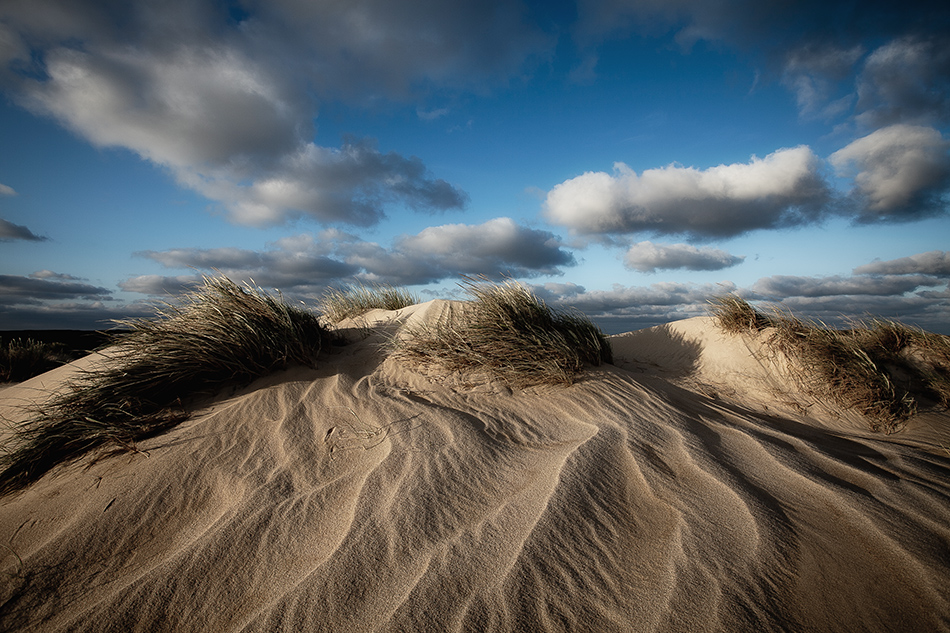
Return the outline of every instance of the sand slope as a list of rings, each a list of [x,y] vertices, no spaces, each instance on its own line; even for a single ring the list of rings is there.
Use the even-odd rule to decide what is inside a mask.
[[[108,631],[950,631],[950,453],[950,414],[931,411],[894,436],[876,435],[802,394],[767,360],[755,338],[722,337],[704,317],[614,338],[618,366],[593,369],[575,386],[512,391],[502,384],[462,385],[454,377],[412,370],[390,358],[378,345],[408,322],[433,318],[447,307],[441,301],[367,316],[362,340],[325,357],[319,370],[295,370],[261,380],[240,393],[222,396],[190,421],[139,446],[144,452],[61,468],[18,496],[0,500],[0,630]],[[0,392],[0,404],[9,419],[32,386],[54,387],[68,368]]]

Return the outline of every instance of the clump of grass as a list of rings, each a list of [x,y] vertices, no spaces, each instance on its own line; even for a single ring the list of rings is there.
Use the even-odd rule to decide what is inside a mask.
[[[183,296],[177,305],[165,304],[155,318],[118,321],[117,325],[128,329],[103,350],[103,360],[95,368],[68,382],[63,390],[35,410],[32,415],[16,432],[0,459],[0,494],[5,494],[28,485],[59,464],[73,460],[93,450],[108,446],[120,450],[134,450],[135,442],[177,424],[188,416],[188,406],[199,397],[211,395],[225,386],[244,386],[264,374],[294,365],[312,366],[328,335],[313,313],[291,306],[255,287],[241,287],[225,277],[205,278],[203,286]]]
[[[436,364],[450,371],[486,373],[519,387],[541,384],[571,384],[587,363],[594,365],[612,362],[610,344],[605,335],[585,316],[576,312],[558,311],[548,306],[523,285],[512,280],[495,284],[482,277],[475,279],[467,277],[461,285],[473,300],[460,309],[451,311],[437,323],[421,326],[411,330],[406,338],[395,341],[395,355],[408,361],[421,364]]]
[[[900,429],[905,421],[917,412],[919,398],[930,398],[950,407],[950,337],[927,332],[893,321],[878,319],[853,322],[849,329],[833,329],[819,322],[800,320],[788,314],[765,315],[739,297],[732,295],[711,300],[711,310],[721,328],[727,332],[760,331],[770,327],[775,329],[766,344],[785,355],[797,365],[800,381],[813,393],[831,399],[843,407],[856,410],[866,416],[873,431],[891,433]]]
[[[328,290],[322,297],[318,305],[318,310],[329,323],[336,324],[347,318],[357,317],[373,309],[396,310],[418,303],[419,299],[414,295],[404,289],[384,284],[377,284],[365,285],[361,283],[337,289]]]
[[[711,312],[716,319],[718,326],[727,333],[738,333],[748,331],[760,331],[776,324],[776,319],[761,312],[739,296],[732,294],[712,298],[709,302]]]
[[[64,349],[61,345],[36,341],[30,338],[24,339],[18,338],[10,340],[6,346],[0,346],[0,382],[20,382],[50,370],[65,363],[68,359]]]

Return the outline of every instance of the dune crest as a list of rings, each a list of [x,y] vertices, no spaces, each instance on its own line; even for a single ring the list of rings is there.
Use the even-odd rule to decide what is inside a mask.
[[[186,423],[138,445],[141,452],[83,461],[56,470],[23,492],[0,501],[0,629],[48,631],[767,631],[938,631],[950,628],[950,445],[950,413],[927,410],[892,437],[871,433],[846,414],[806,400],[754,338],[724,336],[704,317],[611,338],[616,366],[592,367],[573,386],[514,389],[488,379],[476,385],[443,372],[413,369],[388,356],[384,343],[410,326],[444,316],[451,302],[431,302],[391,312],[376,310],[345,324],[354,343],[321,356],[317,369],[294,369],[270,376],[235,394],[222,394]],[[3,416],[15,420],[19,404],[57,387],[73,369],[63,368],[0,392]]]

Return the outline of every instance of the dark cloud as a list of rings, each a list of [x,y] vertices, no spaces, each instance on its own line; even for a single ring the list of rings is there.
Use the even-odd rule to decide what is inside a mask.
[[[898,38],[878,48],[868,56],[857,82],[859,122],[871,128],[876,128],[897,123],[933,125],[950,123],[950,38],[946,32],[939,37],[922,38],[913,36]]]
[[[0,218],[0,241],[24,240],[27,241],[46,241],[50,238],[43,236],[38,236],[25,226],[15,224]]]
[[[577,32],[583,39],[601,38],[608,34],[623,34],[637,31],[655,34],[673,31],[681,45],[689,46],[699,40],[721,42],[746,50],[761,52],[781,61],[789,51],[833,41],[849,47],[870,39],[886,38],[898,34],[946,34],[950,23],[950,9],[939,3],[917,0],[896,4],[888,0],[869,0],[865,2],[828,2],[819,0],[781,1],[764,3],[753,0],[729,0],[711,3],[688,0],[579,0]]]
[[[950,252],[935,250],[892,260],[882,261],[878,260],[858,267],[853,270],[854,274],[868,275],[872,274],[891,275],[929,275],[943,277],[950,277]]]
[[[694,246],[685,244],[655,244],[645,240],[631,246],[624,256],[624,265],[631,269],[643,272],[655,272],[660,269],[667,270],[684,269],[682,270],[705,271],[719,270],[737,265],[743,261],[744,257],[734,256],[720,249],[708,248],[698,248]]]
[[[722,165],[703,170],[675,165],[657,169],[648,169],[639,175],[622,163],[616,163],[613,175],[602,172],[589,172],[561,183],[548,192],[545,204],[545,214],[549,221],[570,228],[573,233],[583,235],[604,235],[643,232],[665,235],[685,235],[694,239],[735,236],[752,230],[785,227],[814,222],[824,216],[833,195],[821,172],[822,163],[808,147],[777,150],[762,159],[754,157],[749,163]]]
[[[856,219],[863,222],[912,220],[946,212],[950,190],[950,144],[935,128],[897,124],[876,131],[853,142],[832,154],[829,159],[841,174],[853,176],[855,185],[850,195],[858,202]]]
[[[45,278],[4,275],[0,275],[0,303],[8,305],[23,304],[34,304],[39,301],[79,299],[90,300],[110,300],[112,292],[104,288],[73,281],[51,281]]]
[[[430,227],[417,234],[400,236],[389,249],[338,230],[327,230],[315,236],[300,235],[279,240],[262,252],[229,248],[207,249],[175,249],[159,252],[149,251],[138,254],[170,268],[194,268],[206,271],[214,269],[241,279],[253,278],[256,283],[298,293],[315,292],[328,284],[355,278],[401,285],[424,284],[465,274],[508,275],[525,277],[560,273],[560,267],[575,265],[575,260],[554,234],[522,226],[507,218],[497,218],[478,225],[454,224]],[[123,288],[136,291],[148,290],[152,295],[162,287],[163,277],[144,276],[123,283]]]

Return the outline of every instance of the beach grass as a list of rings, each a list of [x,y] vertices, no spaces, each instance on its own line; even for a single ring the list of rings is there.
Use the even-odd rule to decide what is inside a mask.
[[[324,293],[317,305],[318,310],[329,324],[336,324],[346,319],[360,316],[373,309],[396,310],[419,303],[419,298],[404,289],[385,284],[365,284],[360,283],[336,289],[331,289]]]
[[[556,310],[537,297],[525,286],[513,280],[495,283],[483,277],[465,277],[461,285],[472,300],[451,310],[439,322],[409,328],[408,336],[394,340],[394,355],[408,362],[423,365],[435,364],[446,370],[464,374],[483,373],[520,387],[544,384],[572,384],[586,364],[598,365],[612,361],[610,344],[605,334],[580,312]]]
[[[781,352],[792,361],[800,383],[813,394],[833,400],[845,408],[859,411],[868,419],[871,430],[886,433],[896,432],[916,412],[920,401],[926,398],[950,407],[950,337],[911,327],[895,321],[877,318],[851,322],[847,329],[834,329],[820,322],[799,319],[788,313],[774,309],[768,315],[734,294],[710,300],[710,309],[720,328],[729,333],[754,332],[773,329],[766,343],[771,349]]]
[[[154,318],[116,321],[123,330],[103,350],[94,367],[67,381],[63,389],[30,412],[30,418],[15,428],[0,457],[0,495],[25,487],[56,466],[101,448],[134,450],[136,442],[187,419],[189,405],[228,386],[244,386],[265,374],[295,365],[314,366],[320,349],[328,342],[328,334],[314,313],[288,304],[256,287],[239,285],[225,277],[206,277],[201,287],[180,297],[178,303],[164,303]]]
[[[29,338],[17,338],[10,340],[5,346],[0,346],[0,382],[19,382],[43,373],[63,364],[69,360],[65,350],[62,345],[37,341]]]

